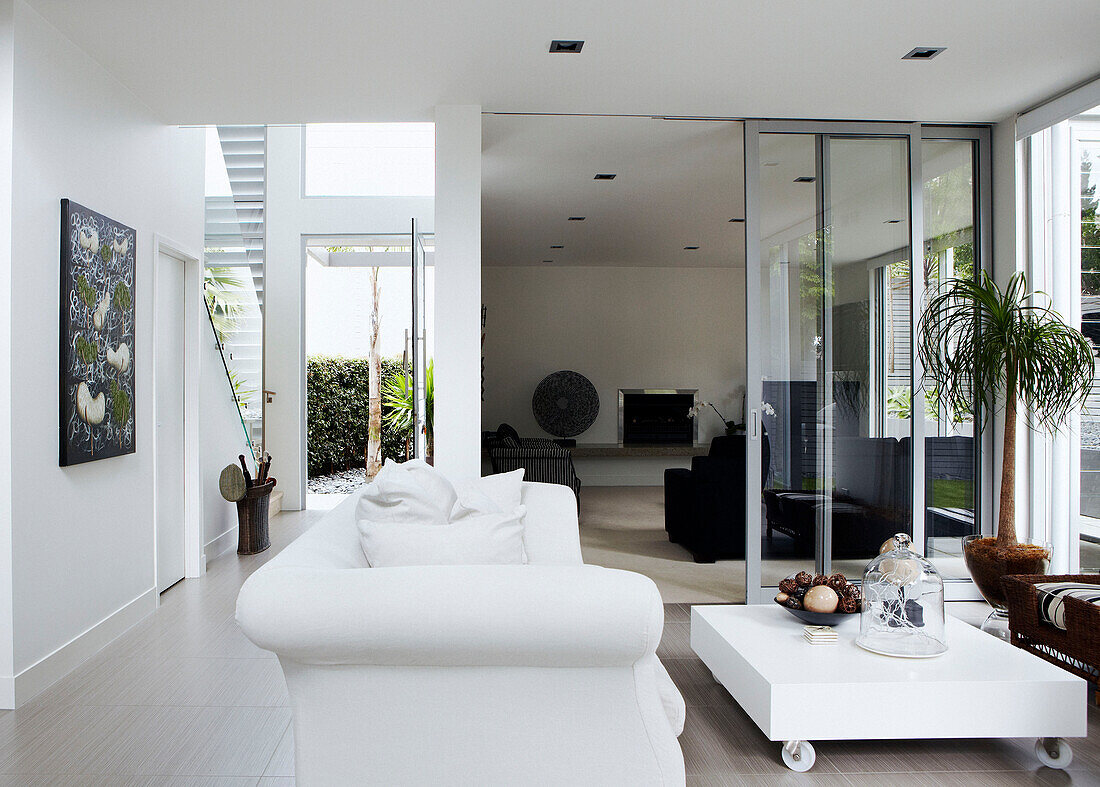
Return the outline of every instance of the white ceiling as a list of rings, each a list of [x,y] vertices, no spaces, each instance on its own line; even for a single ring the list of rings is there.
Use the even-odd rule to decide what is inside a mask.
[[[667,121],[644,118],[485,116],[483,129],[482,188],[482,264],[488,265],[574,265],[720,267],[743,264],[744,224],[728,220],[744,217],[742,126],[740,122]],[[593,180],[596,173],[615,173],[613,181]],[[569,221],[569,216],[585,216],[582,222]],[[699,245],[699,250],[685,251],[688,245]]]
[[[482,255],[484,265],[572,265],[719,267],[744,266],[744,223],[730,223],[730,218],[744,218],[743,123],[726,121],[668,121],[648,118],[486,115],[483,128]],[[902,139],[830,139],[827,154],[831,260],[835,264],[882,264],[909,247],[908,148]],[[794,182],[799,176],[817,176],[814,134],[770,134],[760,137],[761,232],[764,247],[777,246],[817,231],[817,185]],[[922,172],[926,182],[958,167],[969,171],[971,152],[969,142],[924,142]],[[927,231],[929,237],[968,227],[974,222],[965,182],[956,200],[938,200]],[[596,173],[616,173],[613,181],[594,181]],[[585,216],[584,222],[569,221],[570,216]]]
[[[191,124],[428,120],[439,103],[477,103],[492,111],[921,120],[986,122],[998,120],[1100,72],[1100,49],[1096,45],[1100,6],[1097,0],[1033,0],[886,2],[879,0],[713,0],[672,4],[658,1],[595,3],[590,0],[406,0],[401,3],[354,0],[84,0],[28,0],[29,4],[96,59],[167,122]],[[947,46],[947,51],[928,63],[899,60],[915,46]],[[580,55],[548,55],[551,38],[584,39]]]

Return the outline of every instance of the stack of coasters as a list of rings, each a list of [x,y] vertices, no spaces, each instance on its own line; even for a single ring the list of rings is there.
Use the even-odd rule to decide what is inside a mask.
[[[834,644],[838,642],[838,636],[835,630],[829,626],[805,626],[803,636],[810,643],[815,645],[828,644]]]

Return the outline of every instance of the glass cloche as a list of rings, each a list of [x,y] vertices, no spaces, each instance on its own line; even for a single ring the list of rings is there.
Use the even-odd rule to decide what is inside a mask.
[[[910,536],[900,533],[884,546],[884,551],[867,565],[863,579],[860,633],[855,642],[866,650],[890,656],[917,658],[937,656],[946,651],[943,579],[932,564],[912,550]]]

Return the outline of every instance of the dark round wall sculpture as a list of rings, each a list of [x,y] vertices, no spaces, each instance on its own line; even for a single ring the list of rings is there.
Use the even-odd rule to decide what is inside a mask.
[[[583,432],[593,424],[599,412],[599,396],[593,384],[584,376],[574,371],[563,370],[552,373],[542,380],[533,394],[532,403],[533,413],[539,425],[549,434],[562,438],[573,437]]]

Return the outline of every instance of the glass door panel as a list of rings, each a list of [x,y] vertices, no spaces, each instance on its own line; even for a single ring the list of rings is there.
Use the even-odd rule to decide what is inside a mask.
[[[980,445],[976,438],[974,408],[964,412],[952,411],[939,401],[935,388],[928,383],[914,416],[924,418],[925,466],[925,554],[932,559],[945,579],[968,579],[969,575],[962,560],[961,541],[963,536],[981,533],[981,521],[978,515],[978,480],[980,476]],[[957,278],[974,278],[980,270],[976,229],[976,185],[975,176],[976,142],[969,139],[927,139],[922,142],[922,168],[924,216],[924,274],[927,288],[935,288]]]
[[[760,396],[758,409],[750,402],[750,452],[759,451],[762,497],[748,503],[748,599],[766,601],[782,578],[798,570],[840,571],[857,578],[885,540],[897,532],[912,533],[913,428],[907,403],[912,387],[910,127],[889,135],[830,134],[769,129],[804,124],[763,123],[746,126],[748,217],[748,361],[750,397]],[[750,480],[757,471],[754,455],[749,457]]]
[[[912,385],[911,330],[909,142],[907,138],[825,137],[823,143],[824,328],[822,360],[826,399],[822,414],[825,472],[831,494],[826,495],[826,550],[817,570],[857,577],[886,540],[899,532],[911,533],[911,486],[912,426],[909,403]]]
[[[823,408],[820,340],[823,322],[823,282],[817,177],[819,142],[815,134],[760,134],[759,139],[759,169],[760,243],[757,255],[749,257],[759,266],[759,296],[749,301],[760,306],[751,322],[758,332],[752,343],[760,349],[762,394],[760,442],[764,508],[761,550],[761,583],[773,587],[797,565],[805,567],[814,563],[825,510],[816,504],[824,482],[818,414]]]
[[[422,237],[418,231],[417,220],[413,218],[411,231],[412,279],[412,308],[411,312],[412,342],[411,377],[414,391],[413,408],[413,457],[418,458],[427,458],[431,455],[430,446],[429,410],[427,400],[428,378],[429,374],[427,344],[426,313],[426,255]]]

